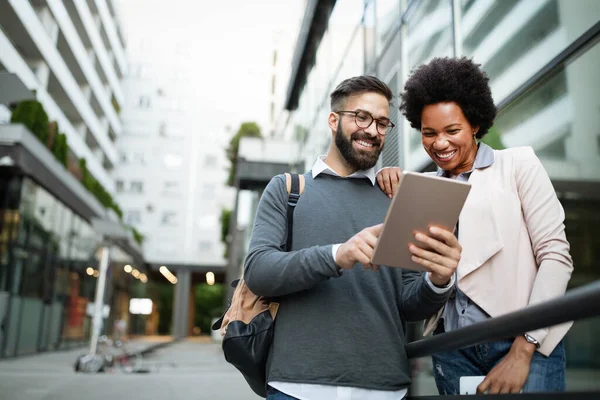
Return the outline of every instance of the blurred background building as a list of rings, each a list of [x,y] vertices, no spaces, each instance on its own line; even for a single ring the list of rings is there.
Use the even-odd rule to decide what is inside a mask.
[[[123,133],[118,142],[118,166],[115,172],[117,198],[123,209],[125,221],[144,233],[144,253],[151,269],[158,270],[164,266],[177,276],[173,309],[176,334],[184,336],[191,333],[193,323],[187,318],[194,313],[193,288],[194,284],[207,282],[206,273],[212,273],[218,283],[224,281],[225,249],[219,233],[222,208],[231,208],[233,190],[226,187],[228,162],[225,150],[232,134],[227,128],[229,121],[223,115],[213,114],[201,105],[214,95],[203,85],[199,69],[206,63],[218,63],[218,59],[205,56],[205,41],[200,39],[202,22],[195,11],[197,4],[156,0],[127,0],[119,2],[128,48],[129,70],[123,81],[126,97],[122,110]]]
[[[438,56],[471,56],[489,75],[493,96],[498,108],[496,123],[484,141],[498,149],[517,146],[532,146],[548,171],[566,213],[566,227],[575,266],[570,288],[600,279],[600,129],[600,100],[596,82],[600,63],[600,2],[593,0],[366,0],[308,0],[295,45],[291,64],[278,72],[289,77],[275,130],[281,139],[297,142],[299,170],[309,170],[318,155],[327,153],[331,136],[326,120],[330,110],[328,95],[342,79],[362,74],[373,74],[384,80],[398,95],[412,69]],[[598,334],[600,321],[596,319],[576,322],[565,340],[567,352],[569,387],[583,389],[600,371]],[[398,111],[398,99],[389,113],[398,126],[387,138],[379,166],[399,166],[405,170],[430,171],[436,168],[422,148],[419,132],[411,128]],[[417,378],[426,394],[432,386],[431,367],[425,367]],[[242,254],[233,270],[235,275],[241,272]],[[256,203],[248,215],[253,216]]]
[[[110,332],[113,322],[119,319],[129,320],[129,299],[139,293],[147,280],[142,252],[133,232],[122,224],[120,208],[111,196],[115,187],[112,175],[118,160],[116,141],[124,129],[119,113],[125,98],[121,81],[127,70],[123,38],[112,0],[37,1],[3,0],[0,4],[0,213],[0,358],[80,345],[89,339],[91,308],[98,275],[99,248],[106,239],[93,221],[100,221],[123,232],[123,238],[112,242],[111,266],[105,298],[105,331]],[[124,265],[130,265],[129,272],[136,271],[135,276],[124,271]]]

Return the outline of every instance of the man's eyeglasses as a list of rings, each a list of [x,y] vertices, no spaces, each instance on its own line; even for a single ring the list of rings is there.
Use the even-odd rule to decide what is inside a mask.
[[[396,125],[386,118],[375,119],[370,113],[362,110],[358,110],[356,111],[335,111],[336,113],[341,114],[354,114],[355,118],[355,122],[358,127],[362,129],[366,129],[370,127],[374,120],[376,123],[376,128],[377,132],[381,135],[385,135],[391,131]]]

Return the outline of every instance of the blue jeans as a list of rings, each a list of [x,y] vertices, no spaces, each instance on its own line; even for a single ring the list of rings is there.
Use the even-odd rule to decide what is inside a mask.
[[[267,395],[266,400],[299,400],[296,398],[288,395],[284,393],[279,391],[276,389],[269,386],[268,385],[267,391]]]
[[[461,376],[480,376],[487,375],[492,369],[509,351],[514,341],[513,339],[490,342],[454,351],[438,353],[432,356],[434,377],[440,394],[460,394],[459,380]],[[529,375],[522,392],[564,392],[566,388],[566,360],[564,347],[561,341],[548,358],[536,351],[531,362]]]

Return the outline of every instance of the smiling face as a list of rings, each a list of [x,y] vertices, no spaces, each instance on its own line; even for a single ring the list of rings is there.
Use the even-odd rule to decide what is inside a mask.
[[[348,175],[354,172],[371,168],[375,165],[384,146],[385,136],[378,133],[375,120],[366,130],[357,126],[354,113],[341,113],[331,112],[329,118],[329,124],[333,132],[335,132],[334,141],[338,157],[334,160],[328,157],[327,162],[339,173]],[[365,111],[374,118],[389,118],[389,103],[385,96],[371,91],[348,97],[339,111]]]
[[[453,175],[458,175],[463,172],[470,171],[473,167],[477,151],[477,146],[474,137],[478,130],[478,126],[472,126],[465,117],[459,105],[453,102],[440,102],[442,103],[431,104],[424,107],[421,114],[421,124],[422,144],[425,150],[438,167],[448,171]]]

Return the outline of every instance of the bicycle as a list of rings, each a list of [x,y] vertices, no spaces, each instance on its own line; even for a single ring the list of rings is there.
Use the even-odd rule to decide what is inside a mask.
[[[78,358],[75,364],[75,371],[94,373],[111,371],[115,369],[124,373],[131,373],[138,372],[142,366],[143,358],[141,353],[136,350],[132,350],[121,340],[113,340],[104,335],[99,338],[96,355],[89,354],[83,355]]]
[[[98,344],[98,353],[104,361],[103,364],[103,368],[115,368],[121,372],[128,373],[138,372],[142,365],[143,359],[142,355],[139,351],[130,349],[123,340],[113,340],[104,335],[100,337]]]

